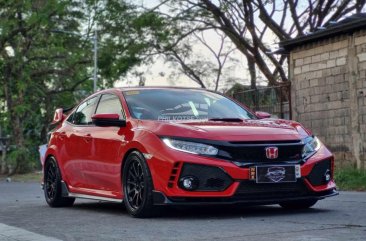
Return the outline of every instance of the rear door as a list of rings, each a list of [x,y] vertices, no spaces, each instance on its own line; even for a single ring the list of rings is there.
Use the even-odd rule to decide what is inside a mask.
[[[66,177],[70,186],[78,188],[88,188],[88,185],[85,179],[85,172],[88,168],[89,162],[92,158],[90,157],[92,145],[90,133],[93,126],[91,117],[94,113],[100,96],[98,95],[86,100],[79,105],[76,110],[67,120],[67,128],[64,128],[64,135],[65,133],[64,143],[65,147],[64,152],[65,159],[64,168]]]

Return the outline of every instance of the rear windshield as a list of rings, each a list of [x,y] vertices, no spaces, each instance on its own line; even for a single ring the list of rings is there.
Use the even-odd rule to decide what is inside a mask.
[[[147,89],[145,90],[131,90],[123,92],[132,117],[138,119],[143,119],[165,121],[188,121],[228,118],[251,119],[256,118],[249,112],[229,99],[221,95],[207,91],[183,89]]]

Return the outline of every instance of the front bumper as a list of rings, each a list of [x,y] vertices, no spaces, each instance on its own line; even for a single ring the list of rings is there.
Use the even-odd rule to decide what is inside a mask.
[[[236,203],[259,204],[273,204],[286,201],[299,200],[317,200],[337,195],[336,186],[333,178],[334,160],[333,156],[326,147],[322,146],[318,152],[305,162],[301,163],[301,178],[296,179],[297,181],[293,183],[282,183],[258,184],[250,178],[249,167],[238,167],[231,162],[179,152],[170,152],[163,155],[157,156],[148,162],[153,173],[154,189],[154,204],[160,205],[229,204]],[[197,190],[192,191],[184,190],[179,184],[183,175],[191,175],[200,177],[200,184]],[[326,169],[331,169],[331,181],[323,182],[321,177],[325,174]],[[188,166],[195,165],[201,167],[194,171]],[[281,163],[273,162],[273,166],[285,164]],[[223,172],[216,171],[215,168]]]

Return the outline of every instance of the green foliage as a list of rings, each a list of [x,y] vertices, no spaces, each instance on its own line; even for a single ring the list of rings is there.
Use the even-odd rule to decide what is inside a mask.
[[[8,156],[8,162],[17,167],[20,172],[33,168],[38,163],[37,150],[38,145],[45,143],[50,121],[56,108],[61,107],[71,107],[92,92],[93,50],[94,30],[98,22],[98,63],[100,79],[99,86],[106,80],[107,86],[112,86],[113,82],[145,58],[144,54],[150,46],[147,32],[154,31],[155,25],[159,26],[158,19],[154,20],[154,14],[137,11],[136,7],[126,2],[117,0],[103,1],[87,0],[83,1],[73,0],[59,0],[39,1],[20,0],[14,1],[0,0],[0,124],[4,135],[11,135],[11,145],[15,147]]]
[[[348,166],[344,167],[336,167],[335,172],[335,180],[337,185],[340,190],[345,190],[362,191],[366,191],[366,170],[359,170],[352,166]]]
[[[13,170],[10,171],[18,171],[18,173],[25,173],[29,172],[33,170],[37,167],[39,167],[39,161],[37,164],[36,159],[36,153],[32,152],[33,151],[29,149],[24,147],[22,148],[17,148],[11,151],[9,155],[8,156],[8,165],[10,165]]]

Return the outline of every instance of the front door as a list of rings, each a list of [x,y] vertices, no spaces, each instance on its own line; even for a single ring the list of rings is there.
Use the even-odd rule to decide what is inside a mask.
[[[125,135],[126,127],[101,127],[93,126],[90,133],[91,141],[90,156],[93,160],[90,160],[86,170],[84,170],[85,179],[90,186],[96,189],[99,195],[116,196],[121,192],[121,161],[122,156],[121,151],[125,144]],[[103,94],[99,102],[96,110],[96,114],[108,113],[119,114],[121,120],[125,118],[125,117],[119,97],[113,94]]]

